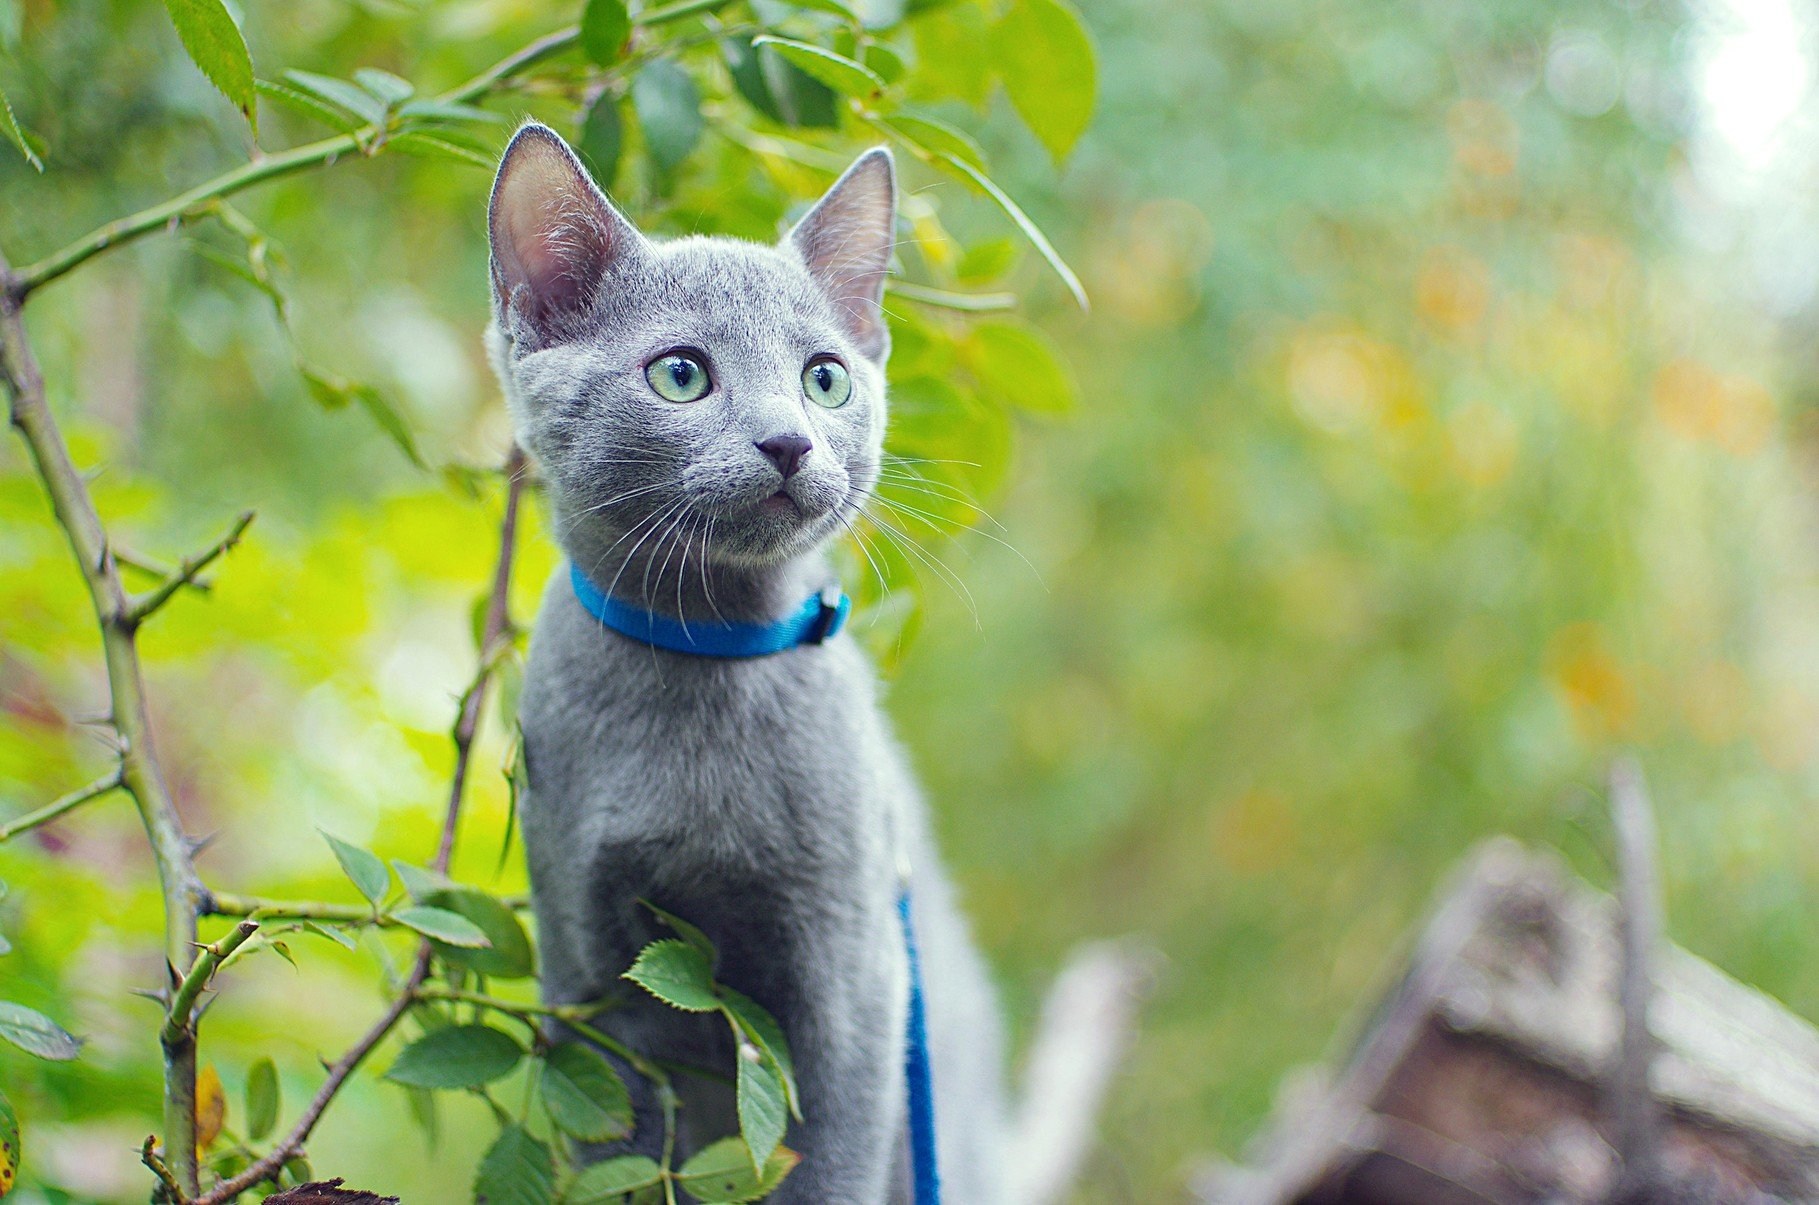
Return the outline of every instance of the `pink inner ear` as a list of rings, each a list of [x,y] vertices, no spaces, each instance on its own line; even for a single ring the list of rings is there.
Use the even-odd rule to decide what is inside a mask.
[[[522,138],[503,167],[493,210],[494,257],[501,302],[518,305],[533,322],[543,322],[584,309],[592,300],[614,246],[606,206],[566,152],[541,137]]]
[[[827,193],[790,236],[811,274],[830,297],[853,338],[868,355],[877,355],[886,344],[881,299],[892,243],[894,219],[894,185],[888,159],[879,154],[863,159]]]

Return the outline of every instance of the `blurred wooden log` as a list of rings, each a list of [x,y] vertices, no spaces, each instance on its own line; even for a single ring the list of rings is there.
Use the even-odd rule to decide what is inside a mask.
[[[1223,1205],[1527,1205],[1542,1202],[1590,1205],[1611,1195],[1621,1170],[1605,1090],[1619,1056],[1622,1021],[1618,992],[1623,966],[1616,902],[1573,878],[1558,859],[1499,838],[1480,848],[1438,906],[1397,985],[1371,1016],[1339,1071],[1292,1078],[1244,1166],[1210,1169],[1198,1186],[1201,1201]],[[1819,1032],[1770,999],[1664,941],[1656,949],[1651,1027],[1657,1045],[1648,1076],[1660,1108],[1659,1173],[1651,1201],[1755,1205],[1776,1201],[1819,1202]]]

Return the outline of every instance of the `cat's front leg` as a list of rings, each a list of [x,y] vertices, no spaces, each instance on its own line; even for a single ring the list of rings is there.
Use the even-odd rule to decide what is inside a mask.
[[[803,1159],[771,1201],[779,1205],[882,1205],[893,1200],[892,1185],[903,1123],[903,1039],[908,969],[889,925],[860,959],[844,959],[808,967],[799,982],[802,995],[788,1028],[805,1120],[791,1128],[788,1140]]]

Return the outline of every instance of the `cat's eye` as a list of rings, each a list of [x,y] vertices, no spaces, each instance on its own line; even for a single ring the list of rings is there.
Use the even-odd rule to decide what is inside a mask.
[[[851,397],[852,383],[847,369],[839,361],[829,358],[822,358],[810,362],[804,371],[802,380],[805,394],[811,401],[825,408],[836,408],[845,404]]]
[[[707,395],[711,388],[711,380],[705,366],[693,355],[679,351],[666,354],[651,362],[646,369],[647,382],[658,395],[669,401],[683,403],[697,401]]]

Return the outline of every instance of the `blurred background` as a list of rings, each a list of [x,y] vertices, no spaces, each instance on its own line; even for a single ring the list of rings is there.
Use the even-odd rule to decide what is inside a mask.
[[[936,110],[970,131],[1083,278],[1094,308],[1082,314],[996,211],[917,163],[906,180],[970,250],[951,280],[1015,291],[1078,385],[1066,413],[965,412],[924,444],[980,463],[990,533],[927,542],[958,581],[930,572],[859,620],[889,668],[889,701],[1019,1035],[1069,948],[1087,937],[1138,934],[1166,957],[1079,1201],[1175,1201],[1204,1156],[1241,1149],[1289,1068],[1318,1058],[1375,992],[1449,866],[1495,831],[1554,846],[1595,883],[1612,879],[1601,779],[1615,750],[1637,750],[1654,786],[1673,936],[1729,972],[1819,1019],[1819,582],[1812,486],[1819,262],[1812,14],[1790,1],[1091,0],[1081,12],[1097,43],[1098,111],[1061,168],[993,84],[979,30],[997,4],[917,5],[900,41]],[[177,603],[145,637],[162,750],[212,883],[274,895],[348,896],[318,830],[419,861],[433,845],[455,699],[473,670],[469,610],[493,560],[498,493],[415,467],[367,415],[312,402],[293,362],[325,366],[390,398],[431,466],[497,464],[509,435],[478,338],[487,316],[483,170],[392,154],[260,189],[239,203],[281,250],[295,349],[262,294],[210,260],[211,231],[149,240],[46,289],[30,315],[54,401],[109,519],[135,549],[168,555],[205,545],[244,507],[260,517],[207,596]],[[91,1039],[81,1062],[50,1067],[0,1049],[0,1078],[26,1124],[28,1199],[143,1200],[137,1149],[157,1112],[153,1008],[128,993],[157,980],[158,902],[131,807],[116,799],[0,850],[0,988]],[[247,131],[187,61],[157,5],[0,0],[0,85],[51,151],[44,176],[0,154],[0,244],[16,264],[245,159]],[[87,603],[18,441],[0,442],[0,816],[24,811],[99,773],[106,753],[87,724],[106,704]],[[574,14],[533,0],[300,0],[246,7],[244,28],[262,74],[373,65],[444,87]],[[236,1099],[249,1061],[273,1053],[293,1103],[379,1006],[373,960],[318,942],[297,970],[274,958],[245,964],[206,1022],[205,1051]],[[486,1110],[450,1110],[433,1150],[394,1089],[363,1075],[311,1146],[317,1168],[413,1200],[455,1199],[470,1181]],[[673,182],[630,173],[620,194],[654,230],[765,234],[829,178],[715,133]],[[503,733],[489,725],[458,872],[506,891],[522,882],[515,853],[504,861]],[[533,521],[515,603],[525,621],[557,553]],[[576,126],[562,98],[525,94],[492,106]],[[800,136],[841,159],[875,136],[852,127]],[[901,355],[924,355],[923,317],[897,304]],[[264,146],[320,135],[268,114]]]

